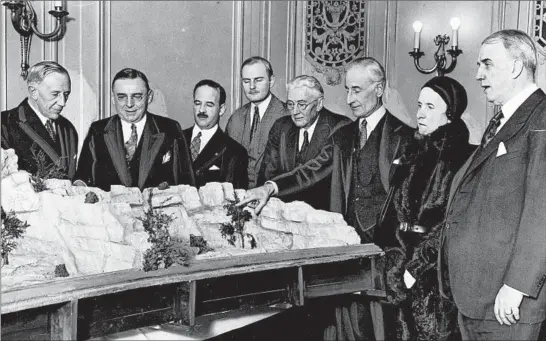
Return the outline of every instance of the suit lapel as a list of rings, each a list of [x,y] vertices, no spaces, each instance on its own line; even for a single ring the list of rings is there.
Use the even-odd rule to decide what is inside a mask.
[[[67,169],[69,179],[72,179],[75,173],[77,164],[76,160],[77,150],[77,136],[63,124],[57,124],[57,129],[61,151],[62,156],[61,161],[62,165]]]
[[[216,131],[200,153],[198,155],[194,163],[194,169],[197,170],[205,164],[210,160],[217,157],[219,153],[217,152],[226,144],[222,140],[222,132],[219,127],[217,131]]]
[[[62,166],[60,163],[60,157],[52,144],[53,142],[37,116],[27,103],[19,107],[19,124],[21,128],[32,140],[38,144],[45,153],[49,156],[53,163]]]
[[[110,119],[105,128],[104,135],[104,139],[109,153],[115,169],[123,185],[127,187],[131,187],[131,181],[126,161],[123,134],[120,119],[117,115]]]
[[[465,177],[476,169],[489,158],[492,153],[497,150],[500,141],[505,141],[504,142],[509,140],[517,134],[523,127],[531,115],[530,115],[544,94],[541,90],[537,90],[521,105],[501,129],[483,149],[479,147],[472,162],[469,166],[467,171]]]
[[[352,180],[352,176],[354,157],[357,151],[356,146],[356,141],[358,141],[359,131],[358,120],[357,120],[347,126],[347,130],[352,137],[345,140],[347,144],[344,149],[342,147],[340,151],[342,154],[341,166],[343,167],[342,172],[341,171],[345,198],[345,203],[347,203],[350,191]]]
[[[142,136],[142,145],[140,163],[138,185],[142,189],[153,165],[162,144],[165,138],[165,133],[159,131],[159,129],[152,115],[147,112],[147,121],[146,121]]]
[[[298,150],[298,137],[299,129],[295,125],[291,125],[286,135],[286,140],[283,147],[285,148],[286,154],[287,170],[291,170],[295,168]]]
[[[316,126],[307,151],[305,156],[305,160],[318,154],[321,148],[324,144],[324,142],[331,132],[331,128],[328,122],[327,118],[325,114],[321,112],[319,115],[318,121]]]
[[[398,127],[391,127],[390,112],[385,114],[382,130],[381,139],[379,147],[379,168],[381,181],[386,192],[388,192],[390,184],[390,179],[394,170],[392,163],[400,144],[400,137],[396,133]]]

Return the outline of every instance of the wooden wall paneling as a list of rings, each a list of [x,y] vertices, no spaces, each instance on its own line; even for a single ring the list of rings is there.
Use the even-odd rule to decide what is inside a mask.
[[[7,37],[8,21],[10,26],[12,22],[8,20],[8,15],[6,10],[0,10],[0,35],[1,39],[0,44],[0,66],[2,69],[0,85],[0,111],[4,111],[8,109],[7,104],[8,79],[7,74],[8,65],[7,62]]]
[[[232,30],[232,40],[231,63],[231,80],[229,93],[231,97],[230,104],[230,108],[229,112],[232,112],[242,104],[242,95],[240,70],[243,59],[243,42],[244,36],[243,37],[244,24],[244,5],[243,1],[233,1]]]
[[[111,117],[110,91],[111,69],[111,5],[110,1],[99,1],[99,13],[97,18],[99,30],[98,39],[99,39],[98,46],[98,87],[99,109],[99,118]]]

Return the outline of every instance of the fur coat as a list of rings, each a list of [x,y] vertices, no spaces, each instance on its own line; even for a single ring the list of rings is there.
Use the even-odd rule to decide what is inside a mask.
[[[414,137],[405,147],[393,181],[395,187],[393,201],[399,222],[422,226],[428,229],[426,233],[402,232],[397,227],[393,234],[397,236],[398,246],[387,248],[387,277],[388,295],[391,302],[400,306],[398,334],[401,339],[422,340],[450,340],[457,333],[456,311],[453,303],[441,298],[438,289],[436,266],[439,245],[441,225],[444,219],[450,187],[453,177],[475,148],[468,143],[469,134],[467,127],[461,119],[440,127],[429,135],[423,136],[416,131]],[[403,275],[406,270],[417,280],[409,291],[403,281]]]

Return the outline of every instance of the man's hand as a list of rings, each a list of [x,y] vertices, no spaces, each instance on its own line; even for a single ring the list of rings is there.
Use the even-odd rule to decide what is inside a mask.
[[[504,284],[499,291],[497,295],[495,300],[494,311],[496,318],[501,325],[505,324],[507,325],[516,324],[520,317],[519,312],[519,307],[522,301],[523,297],[522,293]]]
[[[72,185],[73,186],[87,187],[86,183],[84,181],[80,180],[75,180]]]
[[[267,203],[269,199],[273,194],[275,190],[274,185],[267,183],[265,185],[248,190],[244,199],[239,202],[236,206],[240,207],[241,206],[247,205],[255,210],[256,215],[258,215]]]

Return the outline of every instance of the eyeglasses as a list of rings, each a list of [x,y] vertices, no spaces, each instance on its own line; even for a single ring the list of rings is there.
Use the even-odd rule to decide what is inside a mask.
[[[287,109],[292,110],[294,109],[297,104],[298,109],[302,110],[302,111],[306,109],[307,107],[313,103],[318,101],[320,99],[317,99],[313,101],[308,103],[302,102],[295,103],[291,101],[287,101],[286,104]]]

